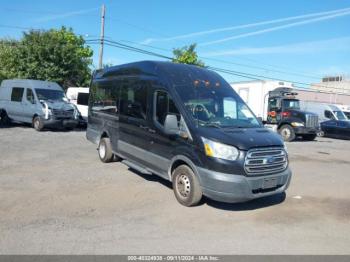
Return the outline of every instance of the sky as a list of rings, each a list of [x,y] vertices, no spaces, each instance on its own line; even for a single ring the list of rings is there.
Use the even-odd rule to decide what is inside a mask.
[[[318,82],[325,75],[350,74],[350,0],[291,0],[287,1],[267,0],[262,1],[258,0],[194,0],[190,1],[180,0],[172,1],[150,0],[119,1],[105,0],[64,0],[56,1],[38,0],[34,1],[16,0],[7,1],[1,0],[0,15],[0,38],[12,38],[19,39],[24,31],[30,28],[37,29],[59,28],[64,26],[73,28],[74,32],[89,40],[99,38],[101,23],[100,15],[102,3],[106,6],[105,34],[107,39],[119,42],[172,57],[172,49],[196,43],[199,56],[207,65],[267,78],[273,78],[308,84]],[[104,56],[104,63],[115,65],[142,60],[163,60],[156,57],[128,51],[105,45]],[[221,73],[228,82],[247,81],[251,79],[229,74]],[[94,52],[94,65],[98,65],[98,45],[90,45]]]

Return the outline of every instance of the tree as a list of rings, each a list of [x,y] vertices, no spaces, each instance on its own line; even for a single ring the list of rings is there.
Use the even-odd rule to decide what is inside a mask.
[[[173,50],[173,54],[174,56],[172,60],[173,62],[178,63],[182,63],[200,66],[203,67],[205,67],[205,63],[202,61],[198,59],[198,56],[196,50],[195,52],[196,44],[191,44],[190,46],[186,46],[181,48],[175,49]]]
[[[63,27],[59,30],[53,29],[46,31],[37,31],[33,30],[23,34],[22,40],[0,40],[0,79],[13,78],[23,78],[52,81],[56,82],[66,88],[69,86],[84,86],[88,85],[91,77],[91,71],[90,66],[92,63],[92,58],[93,52],[91,48],[85,45],[84,39],[80,36],[75,35],[72,29],[67,29]]]

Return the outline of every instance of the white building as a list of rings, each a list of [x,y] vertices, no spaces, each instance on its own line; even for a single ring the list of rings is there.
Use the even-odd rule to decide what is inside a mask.
[[[323,80],[319,83],[315,83],[311,84],[311,88],[316,90],[334,93],[346,94],[350,95],[350,78],[345,76],[328,76],[321,79]]]

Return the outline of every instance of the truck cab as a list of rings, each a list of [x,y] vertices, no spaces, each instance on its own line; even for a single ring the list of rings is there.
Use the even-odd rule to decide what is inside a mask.
[[[297,136],[301,136],[305,140],[311,141],[315,139],[319,130],[318,115],[313,113],[300,110],[300,101],[296,98],[297,94],[292,88],[277,88],[274,90],[269,92],[268,102],[267,125],[274,126],[285,141],[293,141]]]

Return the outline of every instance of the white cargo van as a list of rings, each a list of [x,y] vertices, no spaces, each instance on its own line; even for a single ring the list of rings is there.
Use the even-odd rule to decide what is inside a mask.
[[[304,110],[315,113],[318,115],[320,123],[325,121],[332,120],[347,120],[346,116],[343,112],[337,105],[324,103],[315,102],[307,101],[301,101],[301,109]]]
[[[70,102],[76,105],[79,111],[81,116],[84,120],[86,123],[88,116],[88,108],[89,92],[89,88],[87,87],[69,87],[67,90],[66,95]]]

